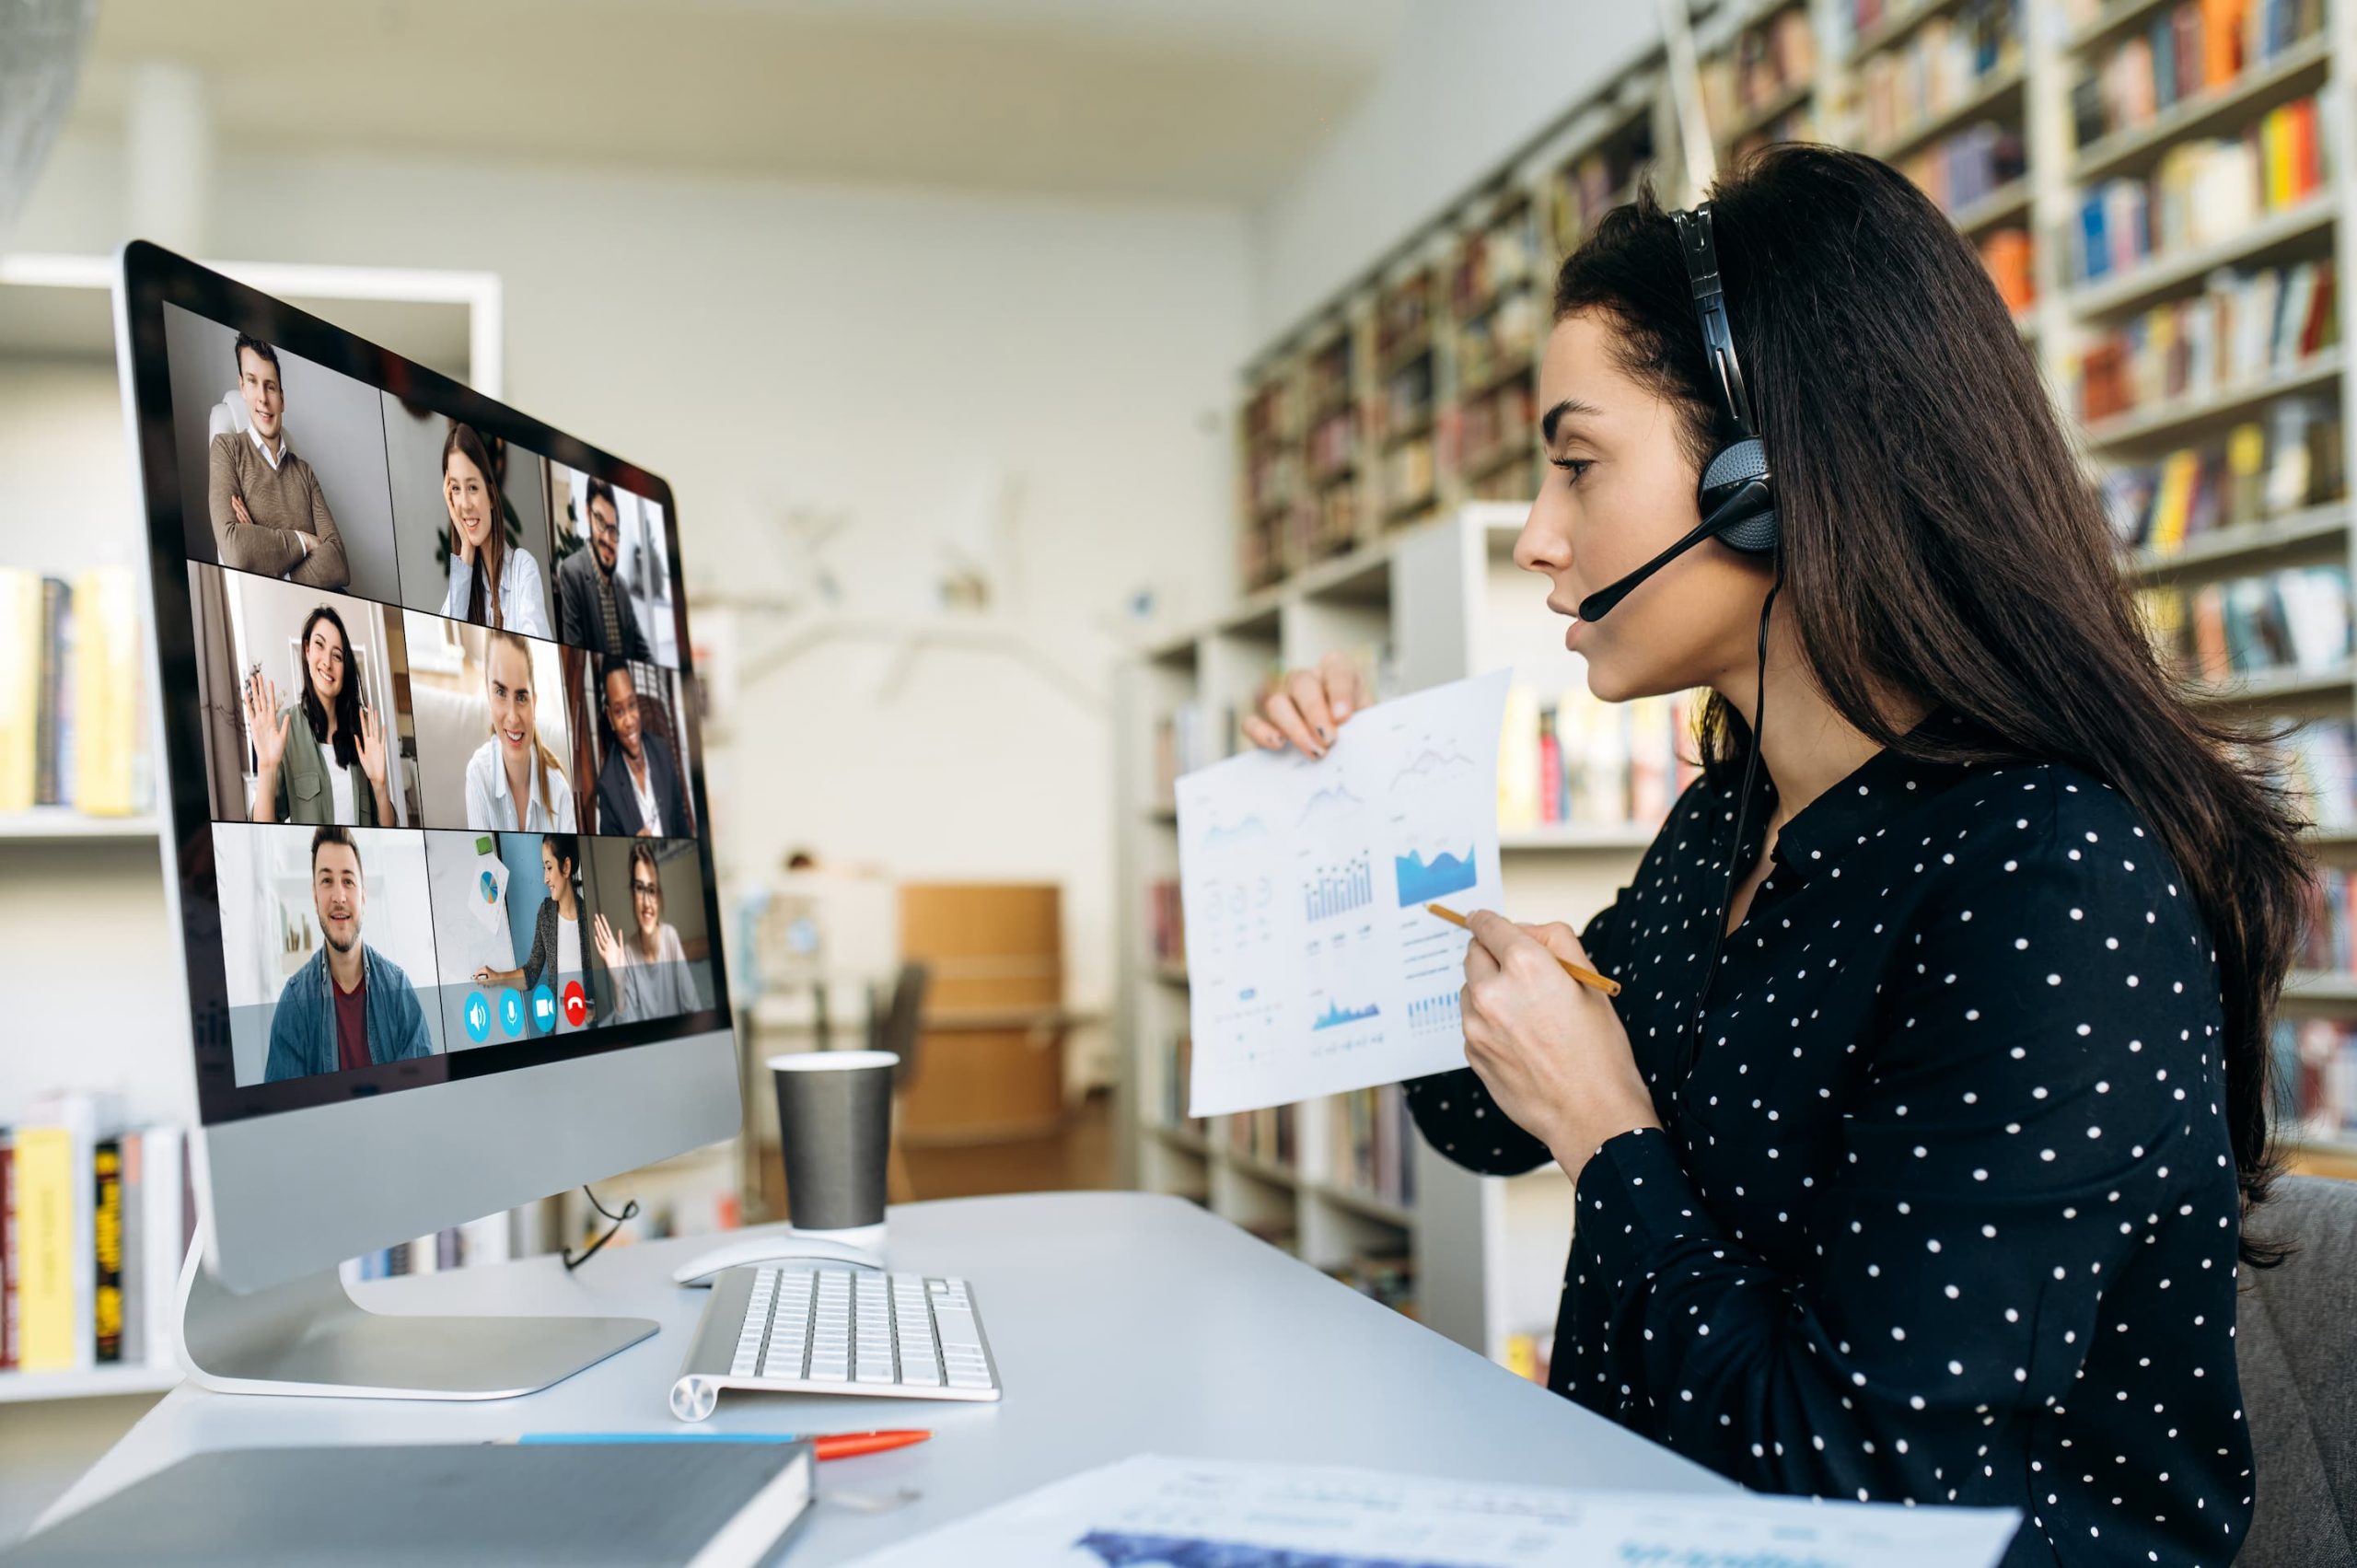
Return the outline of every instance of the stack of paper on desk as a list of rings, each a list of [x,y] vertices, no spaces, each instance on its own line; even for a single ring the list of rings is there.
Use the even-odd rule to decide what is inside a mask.
[[[2015,1511],[1821,1503],[1742,1494],[1603,1493],[1430,1480],[1352,1469],[1280,1466],[1143,1456],[1079,1474],[865,1559],[865,1568],[1111,1567],[1127,1564],[1212,1564],[1228,1568],[1582,1568],[1585,1565],[1743,1568],[1991,1568],[2015,1533]]]

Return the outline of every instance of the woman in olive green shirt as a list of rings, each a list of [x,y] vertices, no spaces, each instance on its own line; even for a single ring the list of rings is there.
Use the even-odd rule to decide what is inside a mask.
[[[299,703],[279,709],[274,684],[258,671],[247,682],[243,704],[258,762],[251,813],[252,821],[369,827],[379,825],[379,804],[386,788],[387,747],[384,727],[374,709],[361,707],[347,633],[335,610],[322,603],[307,617],[301,635],[304,690]]]

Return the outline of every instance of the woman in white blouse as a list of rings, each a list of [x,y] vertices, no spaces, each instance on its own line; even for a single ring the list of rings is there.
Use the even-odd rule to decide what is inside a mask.
[[[552,637],[539,564],[528,552],[509,546],[505,536],[505,507],[489,453],[481,436],[468,425],[454,422],[446,441],[442,459],[444,492],[451,526],[452,551],[443,614],[449,618],[545,638]]]
[[[466,775],[467,827],[479,830],[574,831],[577,827],[572,793],[560,759],[540,740],[536,726],[537,697],[531,645],[511,631],[493,631],[487,635],[484,660],[491,737],[470,759]]]

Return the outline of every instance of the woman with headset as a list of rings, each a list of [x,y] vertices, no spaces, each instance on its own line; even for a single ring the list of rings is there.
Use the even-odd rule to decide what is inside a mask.
[[[1610,214],[1561,271],[1537,400],[1550,476],[1515,546],[1516,563],[1545,576],[1594,694],[1609,701],[1708,687],[1698,736],[1703,763],[1629,884],[1582,932],[1476,914],[1461,996],[1468,1066],[1406,1086],[1422,1134],[1459,1165],[1504,1175],[1555,1159],[1575,1181],[1575,1212],[1550,1387],[1755,1489],[1845,1499],[2014,1506],[2025,1517],[2007,1563],[2228,1562],[2247,1528],[2255,1489],[2233,1343],[2236,1265],[2273,1262],[2255,1212],[2267,1194],[2267,1025],[2295,945],[2305,860],[2295,812],[2236,748],[2268,737],[2189,705],[2148,645],[2114,567],[2107,522],[2012,320],[1970,247],[1902,175],[1857,154],[1777,147],[1719,184],[1706,208],[1670,215],[1646,194]],[[1289,676],[1244,726],[1257,745],[1321,756],[1366,695],[1340,660]],[[1617,1000],[1570,981],[1559,957],[1620,980]]]

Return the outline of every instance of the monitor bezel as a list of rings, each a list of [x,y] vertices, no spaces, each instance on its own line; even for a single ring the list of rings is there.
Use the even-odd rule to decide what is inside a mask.
[[[733,1029],[705,769],[704,734],[681,575],[681,528],[670,486],[662,478],[311,313],[145,241],[132,241],[121,251],[118,307],[119,357],[148,551],[149,650],[145,667],[157,681],[157,788],[168,892],[180,928],[181,993],[188,1002],[188,1042],[199,1121],[207,1128],[398,1094],[421,1094],[459,1083]],[[444,1051],[429,1058],[273,1083],[238,1085],[230,1048],[226,983],[212,854],[214,819],[207,794],[189,586],[195,563],[187,551],[164,325],[167,303],[250,334],[376,389],[467,422],[514,445],[646,497],[664,509],[666,551],[675,593],[683,718],[689,731],[685,772],[700,833],[694,838],[703,885],[713,1005],[700,1013]]]

